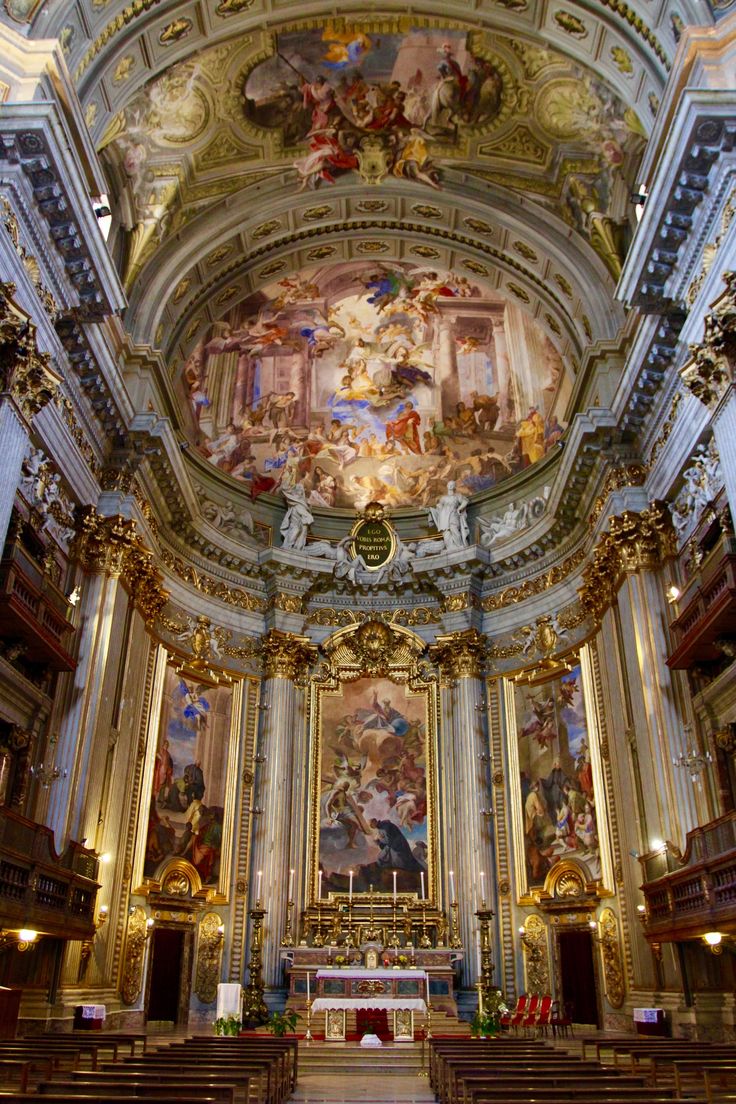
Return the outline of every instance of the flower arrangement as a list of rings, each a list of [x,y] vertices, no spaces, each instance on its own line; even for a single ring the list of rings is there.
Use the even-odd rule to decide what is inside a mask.
[[[344,967],[349,965],[349,959],[345,956],[341,954],[337,954],[334,959],[335,964],[339,967]]]
[[[472,1020],[471,1027],[472,1035],[476,1037],[484,1037],[496,1035],[500,1031],[502,1018],[509,1010],[506,1004],[501,990],[491,989],[482,1001]]]
[[[408,956],[404,954],[398,954],[396,958],[396,962],[403,968],[408,966],[409,962]]]
[[[215,1034],[219,1036],[238,1036],[240,1032],[242,1024],[239,1018],[232,1014],[225,1017],[222,1016],[214,1021]]]
[[[276,1037],[283,1037],[289,1032],[294,1033],[298,1019],[297,1013],[293,1011],[281,1013],[274,1011],[271,1015],[267,1025],[270,1032]]]

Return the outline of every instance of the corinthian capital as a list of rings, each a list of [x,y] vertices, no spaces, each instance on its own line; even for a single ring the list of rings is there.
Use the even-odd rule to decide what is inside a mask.
[[[287,679],[296,683],[302,682],[317,658],[317,647],[310,642],[308,637],[273,629],[263,637],[261,644],[265,677]]]
[[[30,318],[12,299],[16,285],[0,282],[0,390],[10,394],[24,417],[29,421],[56,395],[61,378],[51,367],[48,354],[39,352],[36,345],[36,327],[31,323]]]
[[[435,643],[429,649],[430,659],[438,665],[444,679],[471,678],[481,677],[487,650],[487,637],[474,628],[438,636]]]

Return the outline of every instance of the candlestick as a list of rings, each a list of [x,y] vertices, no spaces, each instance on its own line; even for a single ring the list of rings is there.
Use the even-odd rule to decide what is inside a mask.
[[[260,869],[257,873],[256,903],[258,904],[261,899],[261,895],[262,877],[263,873]]]
[[[485,874],[482,870],[480,873],[480,893],[481,901],[484,906],[485,903],[485,890],[484,886]]]
[[[352,868],[349,872],[349,901],[352,902],[353,892],[353,872]]]
[[[322,897],[322,873],[321,869],[318,873],[318,891],[317,895],[319,901]]]
[[[310,999],[310,977],[309,972],[308,970],[306,975],[307,995],[307,1001],[311,1000]]]
[[[393,896],[394,902],[396,902],[397,892],[397,873],[394,869],[393,874]]]
[[[293,890],[294,876],[295,872],[294,869],[291,869],[289,878],[288,893],[287,900],[291,901],[293,898]]]
[[[423,901],[425,898],[425,893],[424,872],[420,870],[421,897]]]
[[[481,941],[480,930],[477,933],[477,969],[479,980],[483,981],[482,980],[482,968],[481,945]]]
[[[456,900],[455,893],[454,873],[451,869],[449,872],[450,890],[450,897],[452,903]]]

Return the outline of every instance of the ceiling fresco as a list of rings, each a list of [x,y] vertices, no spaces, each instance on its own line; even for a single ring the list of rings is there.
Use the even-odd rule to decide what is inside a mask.
[[[128,289],[165,236],[180,229],[215,200],[272,174],[293,182],[294,191],[331,189],[336,182],[442,189],[455,187],[447,173],[454,169],[529,195],[564,219],[588,241],[617,280],[627,243],[627,203],[646,136],[641,119],[600,79],[558,51],[500,34],[424,25],[418,16],[415,22],[388,18],[378,23],[340,21],[276,33],[260,31],[193,54],[125,97],[125,90],[138,71],[133,53],[119,59],[110,78],[111,97],[121,105],[97,143],[121,193],[129,231],[124,269]]]
[[[213,465],[248,484],[253,497],[302,483],[311,505],[362,508],[373,498],[394,506],[432,503],[445,492],[448,479],[456,479],[460,491],[470,495],[490,487],[541,459],[563,434],[562,416],[572,386],[556,348],[526,312],[475,281],[425,266],[366,261],[310,270],[282,279],[231,309],[221,321],[213,323],[183,367],[181,381],[194,443]]]

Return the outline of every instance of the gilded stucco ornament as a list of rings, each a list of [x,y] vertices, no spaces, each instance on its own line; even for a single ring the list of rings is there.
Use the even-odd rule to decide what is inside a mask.
[[[618,923],[616,915],[611,908],[606,907],[601,911],[599,923],[599,936],[604,973],[606,994],[609,1004],[614,1008],[620,1008],[624,1002],[626,990],[619,936]]]
[[[610,518],[608,531],[603,533],[583,574],[584,584],[579,590],[582,608],[598,622],[605,612],[614,601],[624,575],[637,573],[644,570],[656,570],[677,553],[677,539],[669,511],[664,503],[655,501],[640,513],[628,510]]]
[[[222,928],[222,918],[216,912],[207,912],[200,921],[198,928],[198,940],[196,974],[194,988],[198,999],[204,1004],[213,1004],[217,996],[217,986],[219,982],[223,943]]]
[[[143,968],[147,931],[145,910],[140,906],[134,906],[129,914],[125,952],[123,960],[124,964],[121,988],[121,996],[124,1004],[131,1005],[135,1003],[141,991],[143,976]]]
[[[680,376],[688,390],[709,409],[715,407],[733,382],[736,357],[736,272],[726,272],[722,275],[727,290],[714,310],[706,316],[702,341],[689,347],[693,358],[680,370]]]
[[[639,462],[634,462],[624,465],[618,465],[610,469],[606,476],[602,489],[595,502],[588,521],[592,528],[602,511],[608,497],[612,493],[628,487],[636,487],[644,485],[647,475],[647,467]]]
[[[0,391],[11,395],[22,415],[29,421],[55,398],[62,378],[51,368],[49,355],[38,351],[36,344],[36,329],[29,317],[13,300],[16,289],[14,284],[0,282]]]
[[[547,931],[547,927],[543,919],[536,915],[531,915],[526,918],[521,936],[521,941],[524,952],[525,968],[527,988],[528,992],[545,993],[550,992],[550,976]]]
[[[75,536],[71,552],[86,572],[95,573],[103,572],[121,578],[134,604],[149,625],[155,621],[168,600],[169,594],[162,586],[162,576],[154,564],[152,554],[145,546],[137,531],[135,522],[122,516],[104,517],[92,507],[85,507],[77,513]]]
[[[452,633],[439,635],[429,651],[430,659],[440,667],[444,680],[450,680],[460,678],[481,678],[487,656],[487,637],[473,628]]]
[[[297,684],[302,683],[316,660],[317,648],[304,636],[273,629],[263,637],[261,645],[265,678],[278,678],[287,679]]]

